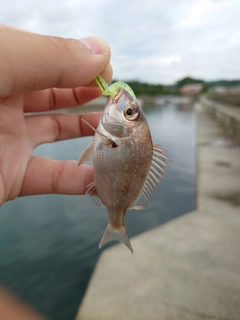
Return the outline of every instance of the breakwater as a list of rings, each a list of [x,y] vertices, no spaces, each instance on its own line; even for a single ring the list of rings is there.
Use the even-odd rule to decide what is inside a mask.
[[[203,106],[208,112],[209,113],[216,118],[219,123],[224,127],[229,135],[238,143],[240,142],[240,107],[239,107],[210,99],[203,96],[200,100]]]

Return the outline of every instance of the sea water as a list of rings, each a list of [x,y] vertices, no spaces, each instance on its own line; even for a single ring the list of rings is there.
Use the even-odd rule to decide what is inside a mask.
[[[19,198],[3,205],[0,209],[0,282],[40,312],[52,319],[61,320],[73,319],[76,313],[101,250],[98,249],[98,245],[107,224],[107,216],[106,209],[97,207],[87,196],[53,195],[43,195]],[[153,143],[159,144],[169,151],[168,156],[173,160],[164,178],[154,193],[147,208],[141,211],[131,210],[126,213],[125,223],[130,237],[151,229],[194,209],[196,205],[196,156],[195,133],[195,117],[192,105],[180,105],[168,104],[163,106],[157,105],[147,106],[143,108],[151,130]],[[55,159],[77,159],[88,144],[92,141],[92,137],[88,137],[41,145],[33,153]],[[141,254],[140,251],[133,254]]]

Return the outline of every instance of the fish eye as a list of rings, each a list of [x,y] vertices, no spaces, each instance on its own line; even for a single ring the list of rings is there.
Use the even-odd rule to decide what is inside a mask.
[[[130,108],[129,108],[126,110],[126,114],[130,116],[133,114],[133,110]]]
[[[128,120],[132,121],[137,119],[139,116],[140,115],[139,110],[137,106],[133,104],[127,104],[124,110],[124,117]]]

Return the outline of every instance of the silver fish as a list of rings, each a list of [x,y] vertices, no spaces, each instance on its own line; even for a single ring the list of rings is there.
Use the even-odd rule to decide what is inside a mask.
[[[149,199],[152,194],[164,171],[164,167],[168,167],[165,161],[170,159],[162,153],[166,151],[158,145],[153,145],[148,124],[141,108],[136,99],[125,90],[122,87],[115,96],[109,98],[97,127],[93,141],[82,154],[79,160],[78,166],[92,158],[94,170],[94,181],[88,187],[86,192],[98,206],[106,206],[108,213],[108,225],[102,238],[99,245],[100,249],[105,244],[113,240],[121,241],[133,252],[132,248],[124,223],[124,218],[125,214],[128,209],[135,209],[140,210],[146,207]]]

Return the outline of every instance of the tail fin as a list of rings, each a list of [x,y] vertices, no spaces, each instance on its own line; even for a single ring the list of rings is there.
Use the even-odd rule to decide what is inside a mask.
[[[100,242],[99,247],[100,248],[105,244],[109,242],[114,240],[121,241],[127,246],[132,253],[133,253],[133,251],[127,232],[125,226],[122,226],[122,227],[118,229],[114,229],[111,225],[108,224],[108,225]]]

